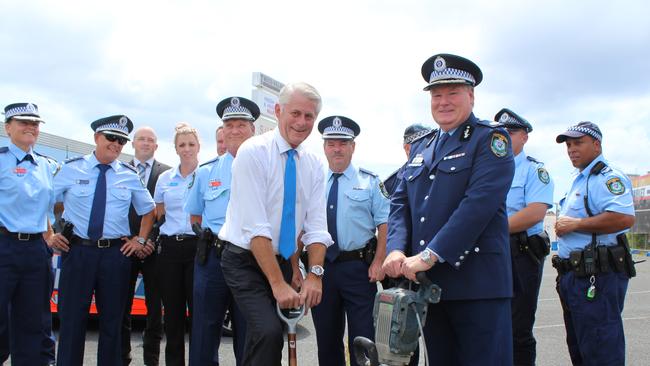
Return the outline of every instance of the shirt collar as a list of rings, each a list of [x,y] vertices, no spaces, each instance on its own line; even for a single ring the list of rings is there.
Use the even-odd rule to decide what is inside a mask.
[[[10,141],[8,147],[10,152],[17,158],[19,162],[23,160],[26,155],[31,155],[34,163],[38,166],[38,163],[35,155],[31,146],[28,152],[24,151],[11,142]]]
[[[291,149],[293,149],[297,152],[296,156],[300,156],[301,155],[304,148],[301,143],[297,148],[296,146],[295,150],[282,136],[279,131],[279,127],[274,130],[274,134],[273,139],[275,142],[279,150],[280,154],[284,153]]]
[[[93,151],[94,152],[86,156],[86,160],[90,163],[91,167],[95,167],[96,165],[101,164],[97,159],[95,155],[95,152]],[[110,162],[112,163],[106,164],[109,165],[115,171],[116,171],[119,163],[117,159]]]
[[[576,176],[579,175],[586,177],[588,176],[593,166],[600,161],[606,162],[602,154],[600,154],[589,164],[581,171],[577,168],[574,173]]]
[[[181,175],[180,170],[180,164],[177,166],[173,167],[170,173],[170,177],[173,179],[177,177],[181,179],[186,179],[191,176],[194,172],[193,172],[189,174],[185,178]],[[198,170],[198,165],[197,168]]]
[[[145,163],[147,163],[148,164],[148,168],[152,168],[154,160],[155,160],[154,157],[151,158],[143,162],[134,157],[133,159],[134,163],[134,165],[137,169],[138,164]]]

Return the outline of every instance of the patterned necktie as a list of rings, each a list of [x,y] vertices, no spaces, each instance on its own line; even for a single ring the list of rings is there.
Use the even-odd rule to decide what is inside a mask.
[[[107,188],[106,177],[106,172],[110,167],[110,165],[104,164],[98,164],[99,173],[95,189],[87,233],[90,240],[95,241],[101,239],[103,235],[103,230],[106,205],[106,193]]]
[[[330,262],[334,262],[340,253],[340,248],[338,244],[337,227],[337,219],[336,221],[337,214],[338,192],[338,179],[343,173],[333,173],[332,175],[333,181],[330,188],[327,201],[327,221],[328,231],[332,237],[333,243],[327,250],[326,255],[326,259]]]
[[[449,134],[444,132],[441,132],[441,133],[438,140],[436,142],[435,151],[434,153],[436,156],[437,157],[442,148],[449,137]]]
[[[279,244],[279,252],[286,260],[295,252],[296,237],[295,239],[295,227],[296,229],[295,218],[296,190],[296,167],[294,157],[296,150],[292,149],[287,151],[287,158],[285,167],[284,184],[284,191],[283,204]]]
[[[147,182],[145,182],[146,172],[146,168],[148,167],[149,163],[139,163],[137,167],[138,168],[138,172],[140,179],[143,183],[143,184]]]

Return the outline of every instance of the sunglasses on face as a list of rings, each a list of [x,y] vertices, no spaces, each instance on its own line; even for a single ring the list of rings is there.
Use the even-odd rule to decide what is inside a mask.
[[[113,135],[105,134],[103,134],[106,139],[110,142],[114,142],[117,141],[119,145],[124,145],[126,144],[128,140],[126,138]]]

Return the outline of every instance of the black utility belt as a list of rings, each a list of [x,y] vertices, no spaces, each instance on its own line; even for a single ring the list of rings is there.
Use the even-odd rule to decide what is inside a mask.
[[[346,251],[340,251],[337,257],[334,262],[343,262],[357,260],[364,261],[370,265],[373,261],[376,253],[377,247],[377,238],[373,236],[366,244],[364,247],[356,250]],[[308,264],[308,253],[306,249],[300,256],[301,261],[306,265]]]
[[[85,239],[75,235],[74,234],[70,243],[74,245],[78,245],[94,247],[101,248],[101,249],[108,248],[115,246],[122,246],[125,242],[121,238],[109,239],[105,239],[93,240]]]
[[[513,253],[521,254],[530,256],[533,261],[540,264],[550,252],[550,240],[546,234],[541,235],[539,234],[528,236],[524,230],[523,232],[515,233],[510,235],[511,249]]]
[[[572,251],[568,259],[561,258],[555,254],[552,258],[552,265],[557,270],[560,275],[573,271],[577,277],[589,277],[593,275],[614,272],[625,273],[629,279],[635,276],[634,262],[629,251],[625,246],[618,244],[614,246],[598,246],[594,247],[590,245],[583,250]]]
[[[338,256],[335,261],[337,262],[341,262],[357,260],[365,260],[364,255],[365,248],[349,251],[340,251]]]
[[[20,241],[32,241],[40,239],[44,238],[43,237],[43,233],[22,233],[12,232],[7,229],[4,227],[0,227],[0,234],[10,237],[13,239]]]
[[[162,243],[163,242],[182,242],[187,241],[196,240],[199,238],[195,235],[188,234],[172,235],[165,235],[161,234],[159,237]]]

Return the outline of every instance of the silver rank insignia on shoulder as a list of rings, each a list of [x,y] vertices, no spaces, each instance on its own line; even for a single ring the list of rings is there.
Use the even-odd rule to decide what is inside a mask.
[[[456,154],[447,156],[446,156],[442,159],[444,160],[449,160],[462,157],[466,155],[464,152]]]
[[[416,155],[408,166],[418,167],[421,166],[424,160],[424,158],[422,154],[420,153]]]

